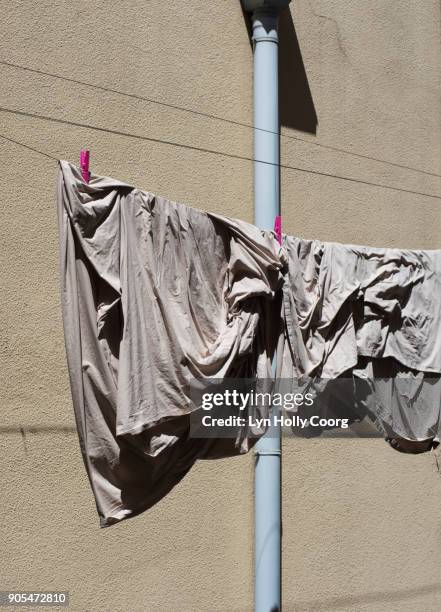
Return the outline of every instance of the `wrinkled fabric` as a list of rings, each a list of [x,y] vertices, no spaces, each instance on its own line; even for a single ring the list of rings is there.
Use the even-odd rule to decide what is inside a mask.
[[[191,402],[190,383],[195,378],[271,377],[271,363],[280,334],[280,300],[275,299],[283,279],[284,256],[274,236],[244,222],[205,213],[140,190],[112,178],[93,176],[87,185],[76,167],[65,161],[60,162],[58,201],[63,321],[74,409],[83,457],[103,527],[136,514],[156,503],[183,477],[196,460],[246,453],[256,440],[198,440],[189,438],[189,414],[198,407]]]
[[[110,178],[92,175],[87,185],[74,165],[61,161],[58,185],[58,202],[63,322],[73,405],[82,454],[103,527],[141,513],[164,497],[185,476],[197,459],[213,459],[246,453],[264,431],[243,430],[235,439],[200,439],[190,436],[190,417],[199,408],[191,391],[192,382],[226,378],[272,380],[271,364],[277,351],[277,378],[287,381],[304,381],[314,390],[321,414],[339,416],[343,409],[354,422],[366,415],[393,447],[404,452],[424,452],[439,438],[441,391],[441,251],[414,251],[335,244],[284,236],[282,248],[273,235],[244,222],[196,210]],[[336,390],[327,381],[348,381]]]
[[[354,377],[357,389],[350,398],[356,410],[356,403],[362,405],[385,437],[396,437],[418,442],[437,438],[441,416],[441,251],[416,251],[336,244],[285,236],[284,243],[288,259],[288,271],[283,290],[286,341],[284,347],[282,377],[296,379],[308,378],[323,394],[326,381],[343,377]]]

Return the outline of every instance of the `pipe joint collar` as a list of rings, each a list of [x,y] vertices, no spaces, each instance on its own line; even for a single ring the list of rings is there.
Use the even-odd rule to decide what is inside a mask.
[[[252,17],[252,30],[253,32],[252,39],[254,43],[264,41],[278,43],[278,11],[273,9],[272,10],[266,9],[260,9],[253,12]]]

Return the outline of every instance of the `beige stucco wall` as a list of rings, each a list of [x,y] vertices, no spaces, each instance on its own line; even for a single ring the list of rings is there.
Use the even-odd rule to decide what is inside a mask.
[[[72,417],[58,295],[57,226],[54,198],[56,161],[1,138],[1,296],[0,459],[0,589],[69,589],[73,611],[243,611],[252,609],[252,457],[199,464],[169,496],[149,512],[110,529],[100,530],[80,455]],[[441,174],[440,1],[295,0],[282,20],[281,80],[283,135],[281,160],[284,165],[363,180],[365,184],[282,168],[282,207],[286,231],[309,237],[381,245],[440,248],[441,179],[428,173]],[[393,452],[380,440],[286,442],[283,451],[283,601],[285,610],[434,611],[441,608],[441,480],[432,455],[410,457]],[[252,121],[252,54],[239,0],[93,2],[58,0],[11,2],[1,0],[1,60],[247,123]],[[0,134],[50,155],[76,161],[81,147],[91,148],[93,169],[198,207],[252,220],[252,164],[248,161],[0,111]],[[147,138],[161,139],[245,157],[252,155],[252,135],[249,129],[0,64],[0,106]],[[381,183],[398,189],[385,189],[366,183]],[[435,194],[435,198],[408,192]]]

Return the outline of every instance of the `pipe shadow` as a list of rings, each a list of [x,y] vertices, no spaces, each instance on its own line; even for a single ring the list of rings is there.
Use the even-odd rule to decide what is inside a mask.
[[[301,52],[290,9],[288,7],[280,12],[279,21],[279,107],[280,125],[286,127],[314,135],[317,133],[318,119]],[[244,21],[252,47],[252,31],[250,14],[242,10]]]
[[[317,131],[318,120],[305,68],[300,48],[291,13],[289,7],[280,12],[279,23],[279,102],[280,124],[286,127],[315,135]]]

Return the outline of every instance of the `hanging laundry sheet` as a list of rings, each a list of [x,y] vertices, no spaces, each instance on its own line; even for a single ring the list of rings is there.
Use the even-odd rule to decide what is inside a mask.
[[[135,188],[114,179],[95,176],[85,183],[78,168],[61,160],[58,187],[58,201],[63,322],[74,409],[83,457],[103,527],[141,512],[162,498],[188,471],[196,460],[231,456],[247,452],[256,439],[193,440],[189,435],[189,414],[195,409],[190,390],[192,379],[270,377],[276,345],[282,331],[279,300],[273,299],[282,285],[285,260],[282,249],[271,233],[263,233],[251,224],[199,211]]]
[[[441,250],[407,250],[336,244],[284,236],[284,246],[288,261],[288,268],[283,288],[286,341],[284,345],[282,380],[307,381],[306,386],[327,400],[322,403],[323,410],[341,414],[343,403],[350,403],[354,418],[365,410],[380,431],[398,451],[415,452],[429,450],[438,440],[441,410]],[[351,387],[339,381],[351,379]],[[326,395],[326,387],[330,388],[330,394]]]
[[[441,251],[412,251],[339,245],[284,236],[281,247],[272,232],[262,231],[248,223],[193,209],[108,177],[92,176],[87,184],[76,166],[61,160],[58,184],[58,204],[60,247],[61,298],[68,365],[75,416],[83,458],[103,528],[136,515],[158,502],[182,479],[197,459],[213,459],[247,453],[258,438],[246,432],[235,438],[195,438],[190,435],[190,418],[199,408],[191,392],[192,380],[272,379],[272,362],[277,352],[279,378],[308,385],[325,398],[329,381],[342,378],[360,381],[368,388],[362,399],[355,393],[353,403],[360,404],[379,430],[400,450],[427,450],[438,437],[441,397]]]

